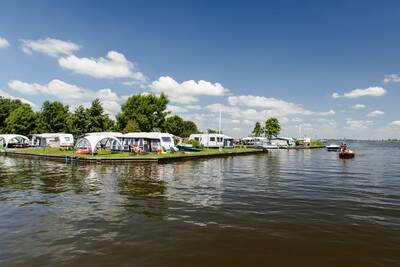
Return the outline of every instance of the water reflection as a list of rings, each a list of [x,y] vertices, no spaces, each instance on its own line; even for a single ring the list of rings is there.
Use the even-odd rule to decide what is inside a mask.
[[[158,170],[160,178],[168,184],[168,188],[167,195],[169,200],[185,202],[197,206],[216,206],[222,204],[223,184],[223,160],[219,159],[218,160],[206,161],[196,161],[183,163],[179,163],[172,165],[160,165]]]

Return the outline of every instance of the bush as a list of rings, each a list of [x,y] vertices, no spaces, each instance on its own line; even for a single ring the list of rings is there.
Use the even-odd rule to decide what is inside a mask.
[[[322,146],[322,144],[320,140],[311,140],[310,145],[311,147]]]
[[[195,147],[200,147],[200,145],[199,141],[195,140],[189,140],[188,143],[189,144]]]
[[[199,149],[204,149],[204,145],[199,143],[199,141],[192,139],[193,140],[189,140],[188,143],[189,144],[193,146],[194,147],[201,148]]]

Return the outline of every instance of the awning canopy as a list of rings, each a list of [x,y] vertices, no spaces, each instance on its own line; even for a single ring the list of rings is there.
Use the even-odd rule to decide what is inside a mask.
[[[23,143],[25,142],[29,144],[29,140],[26,136],[15,134],[1,134],[0,137],[0,143],[3,143],[6,148],[10,142],[14,140],[19,143]]]
[[[122,150],[123,147],[120,141],[116,137],[112,135],[108,135],[104,134],[104,135],[97,134],[95,135],[88,135],[83,137],[78,140],[75,146],[77,148],[84,147],[90,149],[91,153],[95,153],[97,149],[97,146],[102,142],[106,143],[109,142],[111,147],[118,147],[120,148],[116,150]]]

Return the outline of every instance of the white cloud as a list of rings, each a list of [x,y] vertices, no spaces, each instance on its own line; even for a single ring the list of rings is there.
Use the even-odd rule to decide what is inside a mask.
[[[50,38],[34,40],[21,40],[22,45],[21,47],[24,53],[31,54],[34,52],[45,54],[52,57],[57,57],[61,56],[70,55],[76,51],[80,49],[80,46],[70,41],[66,41]]]
[[[43,93],[47,93],[48,90],[47,87],[36,83],[29,84],[18,80],[11,80],[10,82],[9,80],[8,86],[12,89],[20,93],[29,95],[33,95]]]
[[[168,111],[170,111],[172,113],[184,113],[188,111],[188,109],[184,108],[184,107],[172,105],[168,105],[167,110]]]
[[[375,117],[380,116],[385,114],[385,112],[379,110],[375,110],[367,114],[367,117]]]
[[[262,108],[268,110],[267,113],[272,116],[277,116],[296,115],[310,115],[323,116],[334,115],[335,111],[331,110],[326,112],[314,112],[306,109],[300,105],[285,101],[274,98],[270,98],[259,96],[245,95],[240,96],[229,96],[228,101],[231,106],[246,106],[254,108]]]
[[[5,48],[9,46],[10,46],[10,45],[7,39],[0,37],[0,48]]]
[[[186,105],[185,107],[189,109],[197,110],[201,110],[203,108],[199,105]]]
[[[386,90],[384,88],[380,87],[367,87],[369,88],[359,89],[355,89],[347,93],[342,94],[342,95],[338,93],[333,93],[332,96],[334,98],[342,98],[340,97],[349,98],[356,98],[366,96],[381,96],[385,94],[386,92]]]
[[[355,130],[364,130],[373,125],[374,125],[373,121],[367,120],[356,120],[349,118],[347,118],[346,121],[346,127],[344,128]]]
[[[157,80],[152,82],[149,87],[154,91],[159,93],[163,92],[170,97],[171,102],[175,102],[187,104],[192,104],[199,101],[198,100],[197,96],[223,96],[229,91],[223,87],[220,83],[212,83],[207,81],[201,80],[197,82],[192,80],[185,81],[181,83],[176,82],[174,79],[168,76],[162,76]]]
[[[26,103],[30,105],[34,108],[36,108],[36,104],[35,104],[32,102],[24,98],[18,97],[13,96],[4,91],[5,90],[0,89],[0,96],[1,96],[5,98],[16,99],[20,100],[24,103]]]
[[[132,81],[126,81],[122,82],[123,85],[128,86],[133,86],[138,87],[142,89],[145,89],[146,88],[146,84],[142,81],[138,80],[134,80]]]
[[[21,93],[30,95],[41,94],[45,94],[54,97],[55,99],[72,106],[76,106],[80,104],[87,105],[96,98],[100,99],[104,107],[108,113],[113,114],[117,113],[120,109],[120,99],[118,95],[110,89],[101,89],[97,91],[90,90],[55,79],[46,84],[28,83],[17,80],[13,80],[8,83],[10,88]]]
[[[393,121],[388,125],[395,128],[399,128],[400,130],[400,120],[395,120],[397,121]]]
[[[363,109],[367,107],[366,106],[362,104],[356,104],[352,106],[352,109],[357,110]]]
[[[291,121],[293,122],[297,122],[298,123],[303,121],[303,119],[296,117],[294,118],[292,118]]]
[[[400,82],[400,74],[387,74],[389,75],[385,75],[384,79],[384,83],[388,83],[392,82],[396,83]]]
[[[316,119],[317,122],[316,127],[316,128],[321,129],[332,129],[337,127],[337,122],[335,120],[331,119],[321,118]]]
[[[86,58],[84,57],[80,58],[74,55],[69,56],[60,58],[58,62],[61,67],[65,69],[70,70],[76,73],[86,75],[97,78],[108,79],[126,78],[144,82],[146,78],[143,73],[136,71],[134,63],[130,62],[123,54],[115,51],[109,51],[105,57],[95,58]]]

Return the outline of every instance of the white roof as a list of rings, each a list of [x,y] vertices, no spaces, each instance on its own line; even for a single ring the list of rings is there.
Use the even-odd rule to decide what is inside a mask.
[[[191,134],[189,138],[194,137],[203,137],[207,136],[212,137],[222,137],[226,139],[234,139],[234,138],[224,134],[214,133],[204,133],[202,134]]]
[[[289,137],[275,137],[271,139],[274,140],[281,140],[294,141],[294,139]]]
[[[154,139],[158,139],[162,137],[172,137],[172,134],[167,133],[153,132],[130,132],[132,133],[127,133],[123,135],[123,137],[132,138],[145,138]]]
[[[88,135],[78,140],[76,144],[80,143],[83,139],[87,140],[90,146],[90,148],[93,154],[96,150],[96,147],[99,142],[105,139],[111,139],[117,142],[120,147],[122,148],[123,147],[120,141],[114,135],[106,134],[100,135],[102,134],[97,134],[93,135]]]
[[[72,134],[66,133],[44,133],[40,134],[32,134],[32,138],[34,136],[44,138],[50,138],[63,136],[72,137]]]
[[[94,135],[98,135],[102,136],[103,135],[109,135],[117,137],[121,137],[124,135],[120,132],[94,132],[90,133],[86,133],[84,136]]]
[[[15,134],[1,134],[0,136],[0,140],[3,139],[6,145],[12,140],[15,139],[22,139],[28,142],[29,142],[29,140],[26,136]]]

